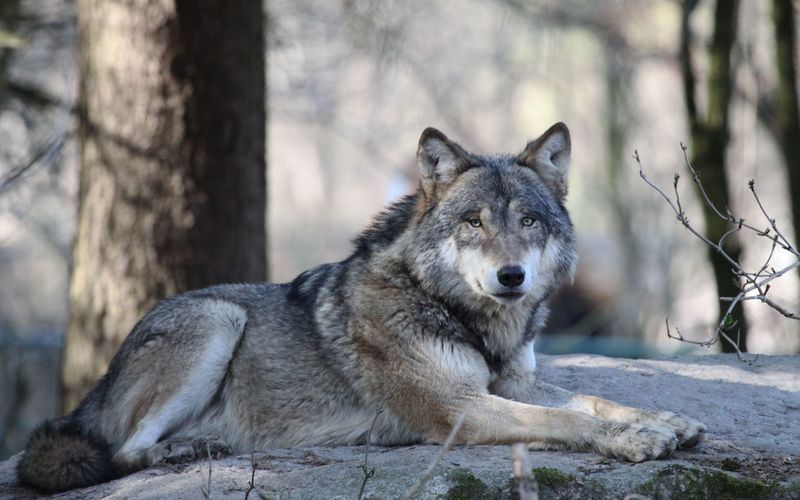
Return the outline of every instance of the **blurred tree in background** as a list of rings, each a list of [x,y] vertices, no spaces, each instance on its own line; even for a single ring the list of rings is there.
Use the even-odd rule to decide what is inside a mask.
[[[794,230],[796,239],[800,233],[800,106],[798,102],[797,59],[800,55],[797,48],[796,11],[792,0],[772,0],[772,16],[776,49],[775,56],[778,78],[775,101],[772,105],[775,118],[770,128],[780,147],[787,171],[790,187],[789,189]]]
[[[72,409],[105,371],[110,360],[136,320],[159,299],[187,290],[224,282],[249,282],[266,280],[265,189],[265,84],[264,17],[261,1],[194,0],[113,2],[102,0],[77,1],[80,77],[80,127],[81,161],[78,222],[69,295],[70,307],[63,366],[64,410]]]
[[[22,446],[30,429],[44,417],[56,415],[60,411],[59,370],[64,326],[67,314],[66,285],[69,269],[71,243],[74,237],[74,161],[69,161],[75,155],[73,110],[74,98],[74,6],[71,0],[45,1],[5,0],[0,3],[0,457],[8,456]]]
[[[732,183],[742,181],[731,179],[727,157],[731,132],[730,108],[737,85],[734,59],[740,6],[738,0],[716,0],[713,18],[713,33],[708,47],[709,71],[704,99],[699,99],[693,59],[695,60],[691,17],[698,4],[698,0],[684,0],[680,50],[686,108],[691,132],[691,162],[697,170],[710,203],[702,204],[707,237],[714,243],[724,238],[723,250],[735,261],[740,262],[742,255],[740,235],[733,231],[737,225],[724,220],[720,213],[727,216],[732,208]],[[796,13],[791,0],[772,0],[772,14],[777,82],[775,90],[767,93],[770,97],[759,96],[762,106],[773,111],[768,113],[760,112],[779,147],[786,167],[795,236],[800,235],[800,115],[796,71],[797,45],[795,23]],[[730,261],[710,247],[709,257],[713,267],[718,295],[722,297],[735,297],[742,286],[742,280],[732,274]],[[736,341],[739,350],[746,351],[749,326],[743,307],[736,307],[725,321],[731,325],[729,336]],[[735,347],[723,342],[721,346],[723,352],[733,352]],[[719,313],[723,315],[726,307],[723,301]],[[706,104],[703,112],[700,102],[704,100]]]
[[[699,0],[684,0],[683,7],[681,46],[681,58],[684,81],[684,94],[691,135],[691,162],[700,174],[704,188],[714,206],[703,203],[703,212],[708,239],[716,242],[735,227],[719,217],[716,209],[724,213],[731,207],[729,189],[730,179],[726,167],[730,130],[729,110],[735,84],[731,60],[731,54],[735,41],[739,4],[738,0],[716,0],[712,40],[708,48],[710,66],[705,95],[706,109],[702,110],[699,103],[695,73],[692,60],[693,40],[690,24],[692,14]],[[731,266],[726,258],[709,248],[709,258],[713,268],[718,296],[733,297],[739,292],[740,281],[731,274]],[[736,340],[740,350],[746,351],[748,326],[743,307],[738,307],[732,313],[735,331],[730,335]],[[742,251],[738,233],[731,233],[725,240],[723,248],[733,260],[740,261]],[[721,348],[726,352],[732,352],[732,346],[722,342]],[[726,310],[721,307],[720,314]]]

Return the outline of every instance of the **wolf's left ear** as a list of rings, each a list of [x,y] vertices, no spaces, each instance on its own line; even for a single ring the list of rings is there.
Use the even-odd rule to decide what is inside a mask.
[[[423,192],[430,199],[435,199],[456,177],[470,166],[470,155],[462,147],[448,139],[444,134],[435,128],[429,127],[424,130],[420,138],[417,156]]]
[[[525,149],[516,159],[520,164],[531,167],[554,193],[559,200],[563,200],[567,193],[567,178],[570,159],[571,143],[569,130],[564,123],[560,122],[552,126],[538,138],[527,145]]]

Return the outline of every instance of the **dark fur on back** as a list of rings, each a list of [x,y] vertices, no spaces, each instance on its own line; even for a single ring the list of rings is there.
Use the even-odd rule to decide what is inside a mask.
[[[77,419],[70,415],[62,418],[44,422],[33,431],[26,446],[26,451],[17,467],[18,478],[23,485],[30,486],[46,492],[57,492],[86,486],[110,480],[117,476],[113,469],[108,445],[100,439],[82,431]]]
[[[419,198],[419,193],[413,193],[396,202],[376,216],[371,225],[354,240],[355,251],[354,256],[368,257],[372,252],[391,245],[404,231],[412,221]]]

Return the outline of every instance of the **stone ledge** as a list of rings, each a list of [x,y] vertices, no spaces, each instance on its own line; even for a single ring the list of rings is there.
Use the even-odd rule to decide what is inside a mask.
[[[589,453],[531,452],[531,463],[540,486],[541,498],[622,498],[625,494],[638,493],[657,498],[800,498],[800,360],[798,356],[762,356],[752,365],[741,364],[733,355],[689,356],[642,360],[619,359],[584,355],[540,356],[540,378],[563,387],[611,399],[634,406],[672,410],[703,421],[708,427],[707,440],[695,449],[676,452],[670,459],[634,465],[610,460]],[[255,492],[269,498],[356,498],[362,479],[363,447],[274,450],[256,454]],[[508,498],[511,478],[510,448],[506,446],[465,446],[455,447],[439,465],[421,498]],[[197,498],[208,473],[208,462],[152,468],[112,482],[61,494],[55,498]],[[366,485],[365,498],[396,498],[409,488],[438,453],[438,446],[371,448],[368,465],[376,471]],[[247,456],[212,461],[212,498],[243,498],[251,476],[251,458]],[[34,496],[32,492],[14,486],[14,469],[18,455],[0,464],[0,498]]]

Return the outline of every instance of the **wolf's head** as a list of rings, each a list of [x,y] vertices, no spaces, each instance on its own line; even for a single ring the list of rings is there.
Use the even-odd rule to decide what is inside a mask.
[[[421,178],[421,202],[425,210],[414,233],[414,260],[426,282],[445,298],[476,309],[492,309],[541,300],[560,284],[572,278],[576,260],[572,225],[564,205],[570,154],[570,136],[566,125],[558,122],[516,155],[477,155],[469,153],[438,130],[429,128],[424,131],[419,142],[418,159]]]

